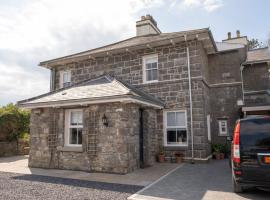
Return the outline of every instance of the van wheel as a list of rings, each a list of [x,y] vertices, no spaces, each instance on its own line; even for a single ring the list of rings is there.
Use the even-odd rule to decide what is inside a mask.
[[[244,192],[243,187],[234,180],[234,178],[232,178],[233,186],[233,191],[236,193],[240,193]]]

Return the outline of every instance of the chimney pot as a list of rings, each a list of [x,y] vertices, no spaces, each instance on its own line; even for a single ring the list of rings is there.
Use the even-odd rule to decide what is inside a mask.
[[[228,39],[231,39],[231,32],[228,32]]]
[[[237,38],[241,37],[240,36],[240,31],[238,29],[236,32]]]

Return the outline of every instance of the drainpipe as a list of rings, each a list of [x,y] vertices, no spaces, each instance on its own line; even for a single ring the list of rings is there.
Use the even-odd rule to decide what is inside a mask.
[[[242,63],[240,67],[241,81],[242,93],[242,97],[243,105],[245,105],[244,89],[244,84],[243,75],[243,71],[245,66],[244,66]]]
[[[192,96],[192,92],[191,77],[190,60],[189,49],[187,41],[187,37],[185,34],[184,38],[185,37],[186,46],[187,56],[188,73],[189,87],[189,94],[190,110],[190,124],[191,140],[191,152],[192,150],[191,162],[193,165],[194,161],[194,140],[193,123],[193,109]]]

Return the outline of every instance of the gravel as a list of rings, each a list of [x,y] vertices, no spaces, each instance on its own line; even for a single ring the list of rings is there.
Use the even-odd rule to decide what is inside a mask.
[[[17,199],[24,200],[37,200],[56,199],[58,200],[63,199],[67,200],[72,199],[95,200],[95,199],[104,200],[120,200],[125,199],[142,188],[141,186],[128,185],[108,183],[88,181],[62,178],[44,176],[36,175],[26,175],[11,173],[6,173],[0,172],[0,199],[9,200],[13,200]]]

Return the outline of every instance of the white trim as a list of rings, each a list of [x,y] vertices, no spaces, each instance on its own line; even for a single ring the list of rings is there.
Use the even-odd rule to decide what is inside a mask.
[[[187,147],[188,145],[188,140],[189,138],[188,134],[187,119],[187,111],[185,110],[177,110],[179,109],[174,110],[170,109],[171,110],[164,110],[163,113],[163,130],[164,146],[167,147]],[[186,143],[170,144],[167,143],[167,113],[170,112],[181,112],[185,114],[185,126],[169,127],[172,128],[186,129],[187,142]]]
[[[81,109],[66,109],[65,112],[65,126],[64,141],[65,145],[63,146],[70,147],[82,147],[82,144],[70,144],[70,128],[83,128],[83,125],[73,126],[70,125],[70,122],[71,112],[75,112],[78,111],[82,113],[82,123],[83,121],[83,110]]]
[[[173,82],[182,81],[189,80],[189,78],[182,78],[178,79],[174,79],[159,81],[161,80],[154,82],[152,83],[162,83]],[[196,79],[200,81],[204,80],[202,78],[202,76],[197,76],[195,77],[191,77],[192,81],[194,79]],[[145,83],[144,82],[140,84],[134,84],[134,86],[146,85],[150,83],[149,82]]]
[[[219,130],[219,136],[228,136],[228,121],[224,119],[220,119],[222,120],[218,120]],[[225,121],[225,128],[224,126],[225,130],[226,131],[222,131],[222,123],[224,123]]]
[[[123,98],[123,97],[121,98],[109,99],[95,100],[91,101],[91,100],[80,101],[80,99],[77,100],[77,102],[54,102],[50,102],[53,104],[41,105],[44,103],[28,104],[27,102],[24,104],[20,104],[19,107],[24,108],[32,109],[34,108],[38,108],[55,107],[59,107],[72,106],[76,106],[78,105],[83,106],[93,104],[107,103],[122,102],[130,102],[137,103],[152,107],[159,109],[161,109],[164,107],[152,103],[146,102],[142,100],[134,99],[136,98],[129,97]]]
[[[256,106],[252,107],[242,107],[242,111],[244,112],[251,111],[261,111],[270,110],[270,106]]]
[[[146,55],[142,57],[142,62],[143,60],[142,64],[143,76],[143,82],[144,84],[149,83],[159,82],[158,81],[159,77],[158,66],[158,54],[152,54],[150,55]],[[156,58],[157,60],[157,80],[153,80],[149,81],[146,80],[146,71],[145,60],[150,58]]]
[[[225,86],[236,85],[240,84],[239,85],[243,83],[241,82],[231,82],[229,83],[219,83],[211,84],[208,86],[212,87]]]
[[[170,171],[166,174],[162,176],[158,179],[153,182],[140,190],[134,194],[128,197],[127,199],[130,200],[138,200],[138,197],[141,196],[140,194],[154,185],[168,176],[177,170],[181,167],[185,165],[186,164],[181,164],[181,165]],[[148,195],[146,199],[150,198],[149,197]]]

